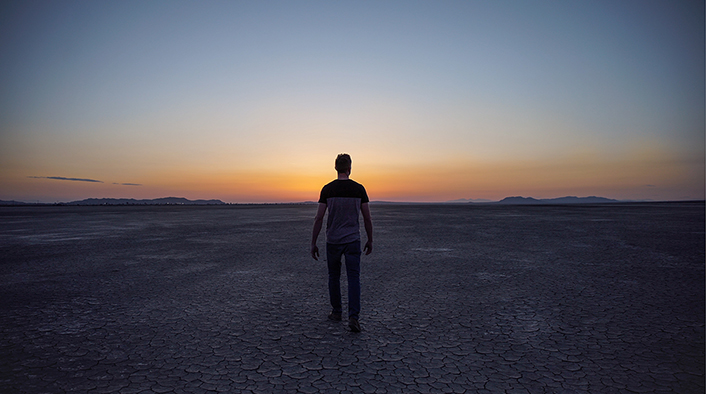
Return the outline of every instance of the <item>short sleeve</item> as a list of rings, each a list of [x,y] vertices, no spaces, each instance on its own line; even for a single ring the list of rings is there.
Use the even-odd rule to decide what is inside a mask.
[[[364,187],[361,184],[361,189],[362,193],[361,198],[361,203],[368,203],[369,201],[369,199],[366,191]]]
[[[323,187],[320,193],[319,201],[317,202],[321,203],[326,204],[328,196],[326,194],[326,187]]]

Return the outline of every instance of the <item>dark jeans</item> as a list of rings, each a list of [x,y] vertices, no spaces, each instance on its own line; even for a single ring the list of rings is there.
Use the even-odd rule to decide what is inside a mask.
[[[353,318],[358,319],[360,308],[360,268],[361,246],[360,241],[344,244],[326,244],[329,279],[329,289],[330,301],[334,312],[338,313],[342,313],[342,307],[340,283],[341,268],[342,264],[341,259],[345,256],[346,271],[348,283],[348,315]]]

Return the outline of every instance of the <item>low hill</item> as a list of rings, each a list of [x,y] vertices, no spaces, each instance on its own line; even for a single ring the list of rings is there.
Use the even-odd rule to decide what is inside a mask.
[[[459,199],[446,201],[448,203],[486,203],[493,202],[492,200],[486,199],[468,199],[463,198]]]
[[[513,196],[515,197],[507,197],[497,203],[500,204],[532,205],[545,204],[586,204],[605,203],[620,202],[617,200],[596,196],[582,197],[570,196],[548,199],[537,199],[530,197]]]
[[[97,198],[92,198],[65,203],[64,205],[222,205],[226,203],[216,199],[206,200],[189,200],[185,198],[175,197],[164,197],[166,198],[148,199],[143,199],[139,200],[135,199]]]
[[[33,203],[28,203],[19,201],[11,200],[0,200],[0,205],[4,206],[11,205],[37,205]]]

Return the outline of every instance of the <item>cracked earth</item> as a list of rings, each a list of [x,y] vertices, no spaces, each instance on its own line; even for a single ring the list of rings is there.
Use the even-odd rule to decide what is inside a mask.
[[[316,205],[97,207],[0,207],[0,392],[27,393],[318,393],[607,393],[704,392],[704,203],[659,203],[570,206],[421,205],[371,204],[376,240],[374,253],[362,259],[362,333],[350,333],[345,322],[329,321],[326,263],[312,260],[307,251]]]

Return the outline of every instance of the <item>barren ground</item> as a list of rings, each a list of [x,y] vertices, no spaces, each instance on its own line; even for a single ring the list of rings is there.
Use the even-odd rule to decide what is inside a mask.
[[[375,227],[375,253],[362,259],[362,333],[350,333],[344,323],[327,321],[326,265],[310,259],[308,247],[316,205],[45,207],[2,207],[0,216],[0,392],[32,393],[303,392],[397,393],[402,392],[573,392],[704,392],[704,203],[644,203],[562,206],[427,205],[373,204],[371,208]]]

